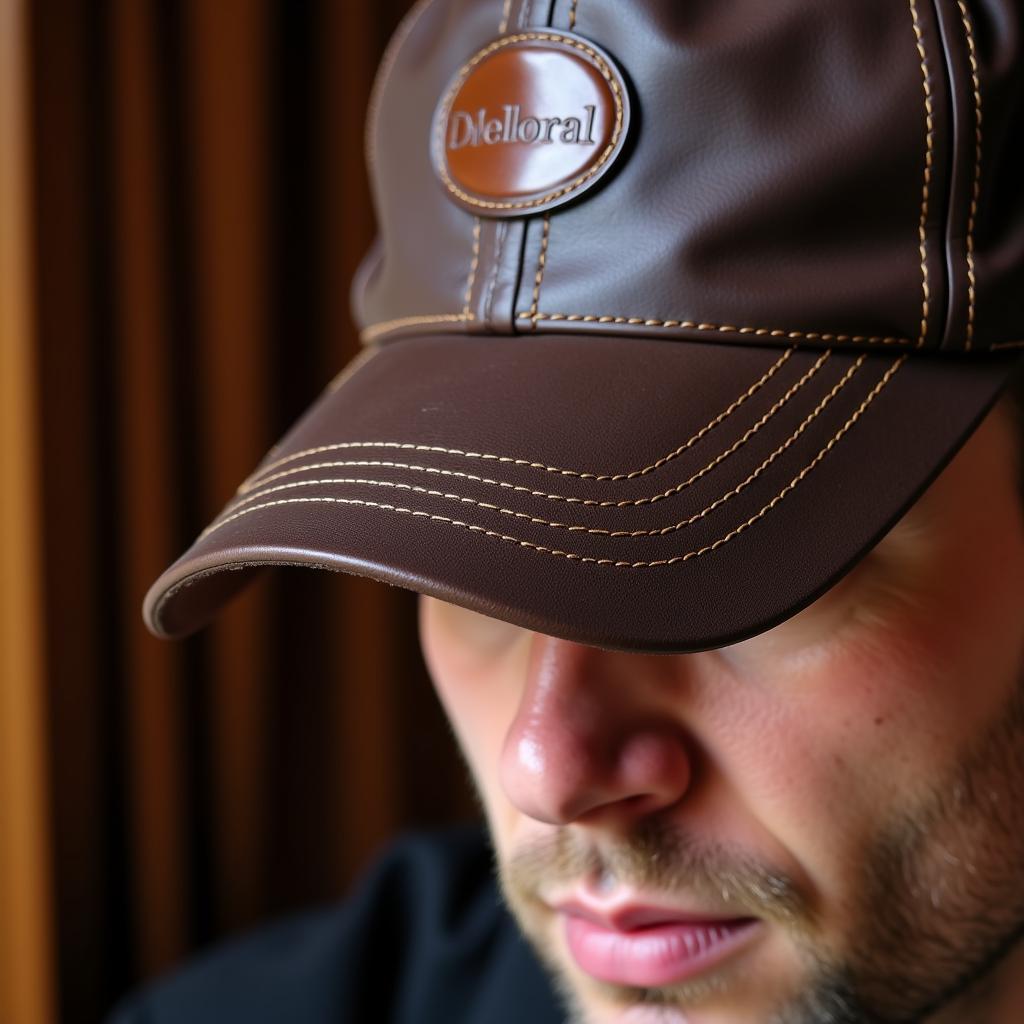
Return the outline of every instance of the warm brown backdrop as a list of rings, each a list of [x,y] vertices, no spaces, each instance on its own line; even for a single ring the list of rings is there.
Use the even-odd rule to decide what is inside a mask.
[[[309,5],[280,0],[45,0],[0,0],[7,39],[0,87],[22,83],[12,116],[0,115],[0,163],[25,170],[21,180],[0,178],[0,208],[21,211],[24,230],[3,245],[24,272],[3,294],[22,303],[1,340],[19,358],[0,396],[18,418],[0,440],[5,462],[20,473],[3,498],[4,561],[0,610],[13,643],[6,657],[0,738],[27,737],[0,790],[14,793],[24,814],[0,821],[0,896],[20,893],[19,911],[0,923],[0,949],[17,948],[18,964],[0,972],[0,1017],[26,1024],[97,1022],[122,991],[224,934],[313,902],[337,898],[375,849],[398,829],[468,816],[469,798],[416,649],[412,596],[362,581],[294,571],[268,575],[205,634],[179,645],[155,641],[142,629],[138,607],[145,588],[221,506],[261,455],[357,349],[347,310],[348,281],[373,232],[362,159],[363,118],[374,67],[408,0],[334,0]]]

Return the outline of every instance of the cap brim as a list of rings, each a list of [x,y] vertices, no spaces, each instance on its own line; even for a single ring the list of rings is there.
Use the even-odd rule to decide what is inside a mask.
[[[821,594],[871,548],[930,483],[992,405],[1017,358],[950,359],[892,350],[822,350],[595,336],[501,337],[434,336],[384,344],[328,390],[269,456],[192,548],[157,580],[145,602],[146,623],[159,635],[184,635],[202,626],[249,575],[245,571],[263,565],[300,565],[349,572],[419,591],[548,634],[608,648],[684,652],[723,646],[774,626]]]

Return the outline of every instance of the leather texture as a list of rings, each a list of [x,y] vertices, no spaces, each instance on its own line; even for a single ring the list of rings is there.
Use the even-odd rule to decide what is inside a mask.
[[[165,635],[189,631],[208,617],[245,577],[222,569],[274,564],[305,565],[372,576],[535,629],[597,646],[668,651],[716,647],[766,629],[817,596],[867,551],[928,482],[994,398],[1010,356],[956,363],[901,354],[632,340],[627,364],[620,339],[579,334],[553,339],[431,336],[380,346],[340,384],[328,390],[250,479],[189,553],[150,591],[148,621]]]
[[[353,284],[353,305],[367,347],[257,469],[198,542],[154,584],[146,600],[146,622],[162,636],[197,629],[261,565],[305,565],[367,575],[579,642],[624,649],[682,651],[720,646],[768,628],[813,600],[861,558],[933,479],[982,418],[1024,352],[1024,96],[1020,0],[797,0],[676,3],[672,0],[428,0],[415,6],[386,54],[370,106],[367,143],[380,235]],[[600,181],[555,209],[487,217],[451,194],[431,163],[432,124],[461,68],[500,38],[546,32],[592,41],[621,68],[629,103],[629,129],[615,163]],[[518,179],[512,165],[493,194],[512,194]],[[485,110],[506,103],[499,89],[473,103]]]
[[[502,332],[569,331],[739,341],[788,342],[953,350],[983,349],[1024,340],[1020,294],[1024,279],[1024,151],[1022,147],[1021,5],[1017,2],[786,0],[732,0],[722,4],[589,0],[555,5],[520,3],[510,21],[498,3],[439,0],[416,10],[381,75],[372,120],[383,260],[354,299],[367,342],[435,331]],[[478,243],[483,227],[468,211],[446,209],[428,165],[432,111],[453,74],[505,27],[515,32],[549,24],[564,30],[571,19],[573,31],[608,51],[629,80],[637,122],[629,148],[606,181],[568,208],[526,221],[526,248],[503,259],[517,259],[518,287],[487,312],[471,300],[507,267]]]

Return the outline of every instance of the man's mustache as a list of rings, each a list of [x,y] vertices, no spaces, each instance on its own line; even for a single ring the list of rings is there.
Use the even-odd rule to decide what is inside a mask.
[[[629,837],[617,842],[598,842],[567,826],[532,841],[515,852],[501,868],[501,882],[510,904],[539,904],[541,891],[589,880],[601,888],[627,885],[671,900],[674,895],[685,903],[700,902],[718,908],[791,925],[808,924],[812,913],[807,900],[792,877],[736,848],[695,839],[689,832],[654,820],[636,829]]]

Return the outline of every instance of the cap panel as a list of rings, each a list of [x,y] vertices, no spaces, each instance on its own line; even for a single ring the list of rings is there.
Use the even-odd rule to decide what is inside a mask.
[[[966,176],[961,201],[971,233],[975,290],[973,308],[975,348],[999,347],[1010,343],[1024,351],[1024,190],[1020,184],[1024,179],[1024,74],[1020,71],[1024,41],[1024,5],[1018,0],[966,0],[961,4],[958,0],[960,64],[971,77],[970,99],[974,101],[969,118],[963,119],[965,137],[963,151],[980,165]],[[964,268],[968,268],[966,235],[957,251]],[[966,281],[959,292],[961,305],[969,304]],[[979,88],[974,97],[974,77]]]
[[[368,135],[373,140],[368,159],[379,231],[379,245],[372,274],[365,274],[353,299],[355,315],[360,326],[397,321],[420,331],[451,329],[469,318],[468,300],[479,265],[478,231],[473,217],[446,200],[431,167],[430,130],[434,109],[452,74],[470,54],[496,36],[502,14],[501,2],[481,4],[467,0],[444,0],[419,7],[400,37],[376,89]]]
[[[552,216],[540,301],[535,312],[521,299],[518,315],[526,327],[582,330],[595,320],[692,336],[700,324],[714,325],[723,341],[751,328],[801,336],[828,334],[915,344],[921,333],[924,284],[919,238],[925,167],[930,155],[923,72],[910,5],[876,1],[867,16],[860,5],[745,2],[680,9],[676,6],[586,0],[579,6],[578,29],[610,49],[630,78],[643,114],[631,152],[613,182],[586,202]],[[926,229],[931,239],[927,284],[933,304],[942,300],[941,234],[944,210],[941,202],[928,209]],[[941,169],[932,155],[932,193],[942,192]],[[919,31],[934,44],[934,26],[919,15]],[[927,328],[932,344],[939,338],[933,317]]]

